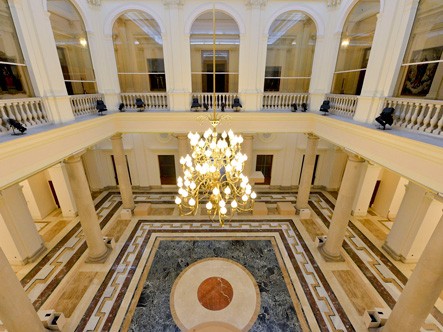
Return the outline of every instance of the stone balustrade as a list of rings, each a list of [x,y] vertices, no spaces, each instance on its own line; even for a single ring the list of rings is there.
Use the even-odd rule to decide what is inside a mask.
[[[237,93],[216,93],[215,97],[216,105],[216,109],[219,110],[221,109],[221,104],[224,103],[227,110],[228,109],[232,109],[232,105],[235,97],[239,96],[238,95]],[[213,93],[202,93],[198,92],[192,94],[193,98],[197,98],[199,102],[201,105],[206,104],[208,105],[211,110],[212,108]],[[190,103],[189,108],[191,105],[191,100]],[[242,102],[240,98],[240,103]]]
[[[97,114],[96,105],[97,100],[103,100],[103,94],[85,94],[83,95],[75,95],[69,96],[72,109],[73,113],[75,117],[83,115],[92,114]]]
[[[300,110],[300,108],[302,103],[308,103],[309,93],[271,93],[265,92],[263,95],[263,111],[278,110],[290,110],[292,109],[291,105],[295,103]]]
[[[399,128],[404,128],[409,130],[433,134],[438,135],[442,135],[443,119],[443,101],[436,100],[397,98],[385,98],[384,107],[392,107],[395,109],[393,126]]]
[[[34,98],[12,99],[0,100],[0,133],[12,132],[12,130],[7,123],[7,119],[12,118],[16,120],[28,128],[37,126],[49,123],[50,121],[41,98]]]
[[[125,110],[137,110],[136,103],[136,99],[138,98],[142,99],[145,105],[145,110],[162,110],[164,111],[168,110],[168,96],[166,92],[160,92],[158,93],[152,92],[148,93],[120,93],[121,101],[124,105]]]
[[[330,101],[330,107],[329,111],[331,114],[338,115],[350,118],[353,118],[357,107],[358,96],[354,95],[331,94],[327,94],[325,99]]]

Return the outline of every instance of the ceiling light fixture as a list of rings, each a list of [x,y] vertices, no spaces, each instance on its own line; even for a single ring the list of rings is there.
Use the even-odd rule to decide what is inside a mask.
[[[206,130],[203,135],[191,132],[187,135],[190,141],[192,153],[180,158],[180,163],[183,169],[183,177],[177,177],[177,183],[179,190],[174,202],[178,205],[180,215],[196,215],[200,208],[205,209],[212,220],[217,219],[223,227],[225,220],[230,220],[236,212],[244,212],[252,210],[256,194],[249,183],[249,178],[242,173],[247,156],[241,153],[241,145],[243,138],[239,135],[235,135],[231,130],[218,133],[217,126],[222,118],[216,114],[216,92],[215,65],[216,61],[215,18],[215,4],[213,10],[213,90],[212,103],[213,113],[208,118],[212,127]]]

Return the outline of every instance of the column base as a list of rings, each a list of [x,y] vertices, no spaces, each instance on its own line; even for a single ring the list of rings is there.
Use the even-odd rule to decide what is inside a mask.
[[[390,256],[395,260],[397,261],[401,261],[402,256],[398,254],[385,242],[382,246],[382,250],[383,248],[388,254]]]
[[[340,255],[332,255],[326,252],[324,248],[325,242],[322,243],[318,245],[318,250],[320,254],[321,254],[325,261],[330,262],[343,262],[345,261],[343,257],[339,254]]]
[[[93,263],[91,264],[98,263],[105,263],[108,257],[111,253],[113,248],[106,246],[106,251],[101,255],[97,257],[90,257],[89,255],[85,261],[85,263]]]
[[[42,243],[40,248],[34,253],[33,252],[32,256],[27,257],[22,260],[9,260],[10,264],[15,265],[25,265],[33,262],[37,260],[41,255],[41,254],[45,252],[47,248],[46,247],[44,243]]]

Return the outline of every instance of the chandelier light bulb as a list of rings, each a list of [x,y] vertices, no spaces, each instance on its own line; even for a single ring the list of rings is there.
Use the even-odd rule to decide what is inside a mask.
[[[238,205],[236,201],[234,199],[231,203],[231,206],[233,209],[237,208]]]
[[[252,192],[251,194],[251,198],[254,199],[257,197],[255,192]]]
[[[216,172],[216,167],[213,165],[211,165],[209,169],[210,172],[212,173]]]
[[[220,213],[224,215],[225,213],[226,215],[227,211],[226,207],[222,207],[221,209],[220,207]]]
[[[225,194],[228,195],[231,193],[231,190],[229,186],[225,188],[224,191]]]
[[[245,193],[242,197],[242,201],[245,202],[248,200],[248,197]]]
[[[207,210],[212,210],[212,206],[213,207],[211,202],[207,202],[206,206]]]
[[[182,196],[186,198],[188,196],[188,192],[185,190],[182,191]]]
[[[217,196],[221,193],[220,192],[218,188],[219,187],[215,187],[213,190],[213,194]]]
[[[190,187],[193,191],[196,187],[196,186],[195,182],[191,182],[190,185]]]
[[[175,198],[175,202],[176,204],[180,204],[181,202],[181,201],[180,197],[176,196]]]
[[[222,208],[225,207],[226,204],[224,200],[222,200],[219,202],[219,206]]]
[[[196,203],[196,201],[192,198],[190,198],[189,203],[190,206],[194,206]]]

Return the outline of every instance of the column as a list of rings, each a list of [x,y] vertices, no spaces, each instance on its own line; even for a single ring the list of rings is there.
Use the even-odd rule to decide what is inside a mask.
[[[240,99],[243,106],[243,110],[252,111],[256,111],[261,109],[263,104],[262,101],[263,85],[265,73],[267,42],[267,34],[263,34],[265,21],[265,11],[268,0],[245,0],[246,12],[244,24],[249,27],[255,27],[246,32],[240,31],[239,69],[238,82],[238,90]]]
[[[35,310],[14,272],[9,264],[8,260],[2,250],[0,248],[0,319],[7,330],[16,332],[41,331],[46,331]]]
[[[122,200],[122,205],[123,209],[128,209],[133,210],[135,206],[133,198],[132,186],[130,180],[126,158],[124,150],[122,138],[122,134],[119,133],[112,136],[111,139],[114,157],[115,166],[118,179],[120,192]]]
[[[329,229],[326,242],[318,249],[326,261],[343,261],[340,251],[345,235],[348,223],[351,213],[352,206],[361,170],[364,160],[355,155],[349,155],[341,186],[339,192]]]
[[[443,217],[441,217],[439,222],[422,254],[420,259],[406,285],[401,295],[383,329],[383,332],[406,331],[419,331],[424,321],[431,311],[443,288]]]
[[[253,171],[252,167],[253,147],[253,135],[247,134],[243,134],[242,153],[246,154],[247,158],[246,162],[244,164],[244,175],[249,177],[252,175]]]
[[[381,167],[373,164],[367,161],[364,165],[362,171],[357,188],[352,210],[352,214],[355,216],[366,216],[372,196],[374,192],[375,187],[381,171]]]
[[[183,0],[162,0],[165,12],[165,23],[166,31],[162,31],[163,50],[168,98],[168,106],[171,111],[189,111],[191,104],[191,94],[192,90],[191,67],[190,40],[190,34],[182,30],[185,23],[183,16]],[[176,55],[176,50],[180,50],[181,57]]]
[[[56,204],[47,179],[46,172],[43,171],[38,173],[31,176],[24,181],[19,184],[22,185],[22,190],[28,205],[29,210],[33,219],[36,220],[41,220],[58,208]]]
[[[347,155],[342,148],[336,146],[332,149],[328,150],[327,155],[328,153],[328,157],[329,163],[328,161],[329,169],[327,170],[327,174],[326,191],[339,191],[340,186],[346,165],[347,161]]]
[[[51,120],[57,123],[72,121],[74,117],[64,81],[63,75],[58,56],[54,37],[47,10],[44,6],[47,1],[21,0],[13,0],[9,2],[14,22],[17,27],[17,31],[24,58],[28,66],[28,71],[31,79],[35,94],[43,98],[45,109]]]
[[[354,120],[365,122],[372,122],[375,117],[381,112],[384,97],[393,95],[393,94],[400,68],[408,42],[419,0],[392,0],[384,2],[383,11],[379,13],[366,72],[361,94],[358,99]]]
[[[296,206],[297,211],[308,208],[308,203],[315,163],[317,146],[318,145],[319,137],[309,132],[307,135],[308,136],[307,143],[303,165],[303,168],[297,195]]]
[[[390,232],[383,247],[394,259],[402,261],[406,263],[413,263],[417,262],[434,230],[438,223],[440,217],[443,204],[436,199],[438,196],[421,186],[410,181],[406,187],[406,191],[398,212]]]
[[[63,217],[77,217],[77,209],[69,181],[67,172],[66,167],[63,163],[60,163],[55,165],[48,169],[48,172],[54,187]]]
[[[111,250],[105,245],[94,205],[88,185],[81,158],[81,153],[79,153],[66,159],[65,161],[75,201],[77,206],[81,224],[86,240],[89,251],[86,262],[95,263],[105,262]]]
[[[405,191],[405,186],[408,182],[408,180],[393,172],[387,169],[382,169],[381,180],[379,188],[373,204],[372,209],[379,215],[384,217],[388,219],[392,219],[396,216],[404,195]]]
[[[12,264],[26,264],[36,259],[45,249],[44,243],[38,232],[28,208],[27,204],[20,185],[16,184],[0,191],[0,244],[4,253]]]

